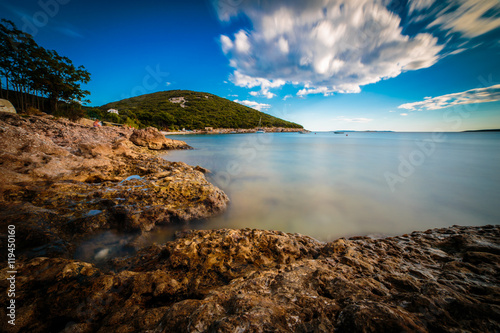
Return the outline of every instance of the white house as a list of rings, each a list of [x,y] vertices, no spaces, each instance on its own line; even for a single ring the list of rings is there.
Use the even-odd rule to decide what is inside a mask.
[[[110,109],[106,111],[109,113],[113,113],[119,115],[119,111],[115,109]]]

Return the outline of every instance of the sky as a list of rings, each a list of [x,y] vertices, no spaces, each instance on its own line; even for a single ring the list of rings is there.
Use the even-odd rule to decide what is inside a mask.
[[[10,19],[22,30],[33,35],[38,44],[68,57],[77,65],[83,65],[91,74],[91,81],[84,88],[90,91],[91,105],[96,106],[131,97],[165,90],[184,89],[211,93],[284,119],[296,122],[313,131],[344,130],[455,131],[500,128],[500,0],[201,0],[163,1],[143,0],[138,2],[82,0],[0,0],[0,18]]]

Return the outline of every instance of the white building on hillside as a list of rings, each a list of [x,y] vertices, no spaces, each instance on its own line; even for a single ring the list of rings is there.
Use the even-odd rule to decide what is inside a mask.
[[[110,109],[106,111],[109,113],[113,113],[119,115],[119,111],[115,109]]]

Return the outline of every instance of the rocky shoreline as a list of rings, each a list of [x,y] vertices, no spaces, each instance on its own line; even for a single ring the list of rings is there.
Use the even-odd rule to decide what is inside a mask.
[[[9,330],[13,332],[332,332],[496,332],[500,329],[500,259],[500,226],[468,227],[457,226],[377,240],[364,237],[341,239],[324,244],[305,236],[258,230],[221,230],[184,232],[174,241],[144,249],[132,257],[113,260],[109,270],[100,269],[89,263],[63,258],[40,257],[19,261],[17,269],[17,324]],[[0,274],[2,288],[7,287],[7,269],[3,269]],[[2,327],[7,327],[6,309],[2,306],[0,321]],[[2,304],[7,304],[7,296],[4,292],[0,297]]]
[[[112,127],[92,128],[48,117],[29,117],[0,113],[0,139],[4,144],[0,151],[0,219],[2,262],[0,269],[0,285],[3,291],[12,287],[11,271],[15,269],[15,297],[2,291],[0,301],[5,305],[15,299],[15,326],[10,324],[6,305],[0,309],[0,325],[11,332],[497,332],[500,326],[500,226],[467,227],[457,226],[380,239],[356,237],[323,243],[306,236],[275,231],[227,229],[177,232],[175,240],[141,249],[133,255],[109,260],[104,267],[73,258],[75,247],[84,237],[110,229],[144,234],[158,225],[181,223],[218,214],[224,210],[229,200],[225,194],[205,179],[206,169],[165,161],[153,153],[162,149],[190,149],[184,142],[166,139],[154,129],[139,131]],[[12,268],[7,265],[6,255],[11,225],[15,225],[15,256]]]
[[[166,149],[191,149],[185,142],[165,138],[156,129],[136,130],[113,127],[93,128],[50,117],[23,117],[14,114],[0,113],[0,141],[7,143],[0,151],[0,227],[3,232],[9,224],[15,224],[18,236],[17,252],[28,257],[41,256],[55,256],[72,257],[77,242],[83,238],[103,230],[112,229],[122,231],[149,231],[156,225],[179,223],[209,217],[224,211],[229,200],[225,194],[206,180],[203,168],[168,162],[154,154]]]

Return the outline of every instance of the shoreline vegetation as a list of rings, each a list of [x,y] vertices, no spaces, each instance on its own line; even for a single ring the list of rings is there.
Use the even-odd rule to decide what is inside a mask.
[[[303,332],[404,331],[419,332],[461,330],[473,332],[494,332],[500,329],[498,300],[500,296],[500,226],[466,227],[459,226],[379,239],[355,237],[324,243],[303,235],[252,229],[227,229],[178,232],[174,241],[142,248],[129,238],[130,253],[123,257],[108,258],[99,264],[73,259],[75,249],[81,241],[104,230],[115,230],[139,236],[160,225],[183,223],[222,213],[229,201],[225,193],[205,180],[206,169],[165,161],[156,153],[166,149],[191,149],[184,142],[166,138],[154,128],[139,130],[115,127],[93,128],[50,116],[23,116],[0,112],[0,140],[5,143],[0,152],[0,227],[3,232],[15,230],[13,258],[0,269],[0,284],[5,290],[14,284],[15,293],[1,293],[2,305],[14,300],[14,327],[5,307],[0,310],[0,324],[13,332],[89,332],[104,331],[139,332],[151,331],[166,332],[210,331],[226,332],[243,331]],[[7,253],[6,236],[1,243],[1,253]],[[94,255],[105,259],[104,248]]]
[[[242,129],[234,128],[218,128],[207,130],[202,130],[180,131],[160,131],[161,134],[166,135],[178,135],[201,134],[242,134],[255,133],[260,130],[266,133],[283,133],[300,132],[305,131],[302,129],[294,128],[272,127],[263,127],[259,128]]]

